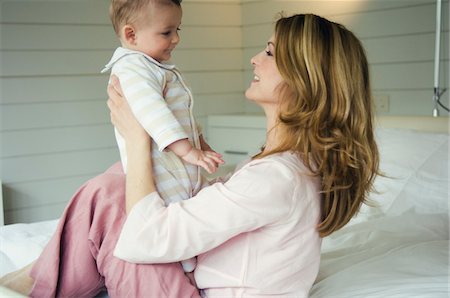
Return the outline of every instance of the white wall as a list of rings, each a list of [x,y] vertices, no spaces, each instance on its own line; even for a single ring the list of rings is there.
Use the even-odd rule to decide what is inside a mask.
[[[58,217],[67,201],[83,182],[103,171],[118,159],[118,155],[106,105],[106,86],[108,75],[98,73],[108,60],[118,43],[112,29],[108,15],[109,0],[0,0],[0,91],[0,164],[3,187],[6,222],[29,222]],[[206,114],[243,112],[244,106],[242,87],[241,14],[239,1],[184,1],[183,2],[184,14],[181,35],[182,40],[173,59],[184,73],[196,96],[195,112],[200,122],[204,122]]]
[[[83,182],[101,172],[118,159],[108,112],[105,104],[107,75],[98,74],[117,44],[107,13],[109,0],[0,0],[0,180],[2,180],[6,222],[29,222],[58,217],[69,198]],[[431,107],[434,43],[434,0],[377,0],[327,1],[321,0],[297,1],[183,0],[184,15],[181,34],[182,40],[173,58],[185,75],[196,97],[195,112],[199,120],[204,124],[206,115],[251,112],[261,112],[244,99],[243,93],[251,78],[250,57],[262,49],[271,33],[275,14],[282,9],[288,12],[313,12],[345,24],[361,38],[366,46],[372,67],[374,92],[390,97],[390,114],[429,114]],[[448,88],[448,0],[444,2],[444,27],[442,84]]]
[[[1,68],[0,72],[1,94],[0,102],[1,106],[1,176],[4,194],[5,219],[6,223],[20,221],[26,222],[57,217],[70,197],[81,183],[108,167],[117,157],[108,120],[109,116],[105,105],[107,77],[98,73],[117,43],[108,23],[106,1],[20,1],[1,1]]]
[[[362,41],[367,51],[368,59],[371,67],[373,91],[375,95],[389,97],[389,112],[379,114],[394,115],[431,115],[432,108],[435,35],[436,0],[310,0],[244,1],[242,7],[243,19],[243,41],[244,61],[249,61],[251,56],[258,51],[262,50],[273,29],[273,23],[278,12],[283,11],[287,14],[298,13],[315,13],[342,24],[354,32]],[[449,88],[449,0],[442,0],[442,20],[441,75],[440,83],[442,87]],[[245,63],[245,84],[251,80],[251,67],[249,63]],[[253,104],[247,104],[247,112],[259,111]],[[448,90],[444,95],[443,102],[449,103],[450,93]],[[443,111],[440,115],[449,116]]]

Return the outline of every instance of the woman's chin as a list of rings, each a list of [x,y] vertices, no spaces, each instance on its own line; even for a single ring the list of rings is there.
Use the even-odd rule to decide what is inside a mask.
[[[248,90],[250,89],[247,89],[244,94],[247,99],[251,101],[254,101],[253,97],[250,91]]]

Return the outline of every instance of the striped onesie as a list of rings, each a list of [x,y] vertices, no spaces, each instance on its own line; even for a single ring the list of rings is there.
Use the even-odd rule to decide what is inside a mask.
[[[188,163],[184,161],[172,152],[163,150],[169,145],[178,140],[188,138],[192,145],[200,149],[199,133],[193,115],[193,100],[192,93],[186,85],[180,73],[174,65],[160,63],[144,53],[127,49],[122,47],[118,47],[109,62],[101,72],[105,72],[111,69],[111,74],[115,74],[119,79],[124,94],[136,118],[152,138],[152,151],[153,169],[157,190],[167,205],[171,203],[190,198],[201,189],[202,183],[199,167]],[[126,172],[127,164],[127,159],[125,141],[115,128],[115,133],[124,172]],[[192,271],[192,262],[186,261],[182,264],[186,271]]]
[[[171,152],[163,150],[169,145],[178,140],[188,138],[192,145],[199,149],[199,135],[193,115],[193,98],[180,73],[174,65],[160,63],[143,53],[119,47],[114,53],[110,61],[101,72],[105,72],[111,69],[111,74],[115,74],[119,78],[123,92],[136,118],[153,139],[152,153],[154,171],[157,189],[167,204],[190,198],[200,189],[201,185],[200,171],[198,166],[188,164]],[[116,138],[124,171],[126,171],[127,162],[125,141],[115,128]]]

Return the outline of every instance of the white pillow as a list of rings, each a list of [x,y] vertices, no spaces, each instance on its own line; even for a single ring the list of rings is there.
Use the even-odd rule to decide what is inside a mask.
[[[362,206],[360,213],[351,221],[353,223],[383,216],[392,216],[402,214],[406,212],[425,213],[448,213],[449,161],[448,154],[449,136],[445,134],[427,133],[404,129],[391,129],[379,128],[375,131],[380,153],[380,169],[387,177],[377,177],[375,181],[375,188],[378,193],[372,193],[369,198],[376,203],[377,207]]]

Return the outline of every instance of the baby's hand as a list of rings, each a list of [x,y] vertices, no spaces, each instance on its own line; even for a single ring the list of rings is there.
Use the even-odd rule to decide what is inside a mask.
[[[200,166],[205,169],[209,174],[213,173],[217,170],[218,166],[224,163],[223,158],[222,160],[222,155],[214,151],[203,151],[193,147],[187,154],[182,157],[186,162],[196,165]]]

